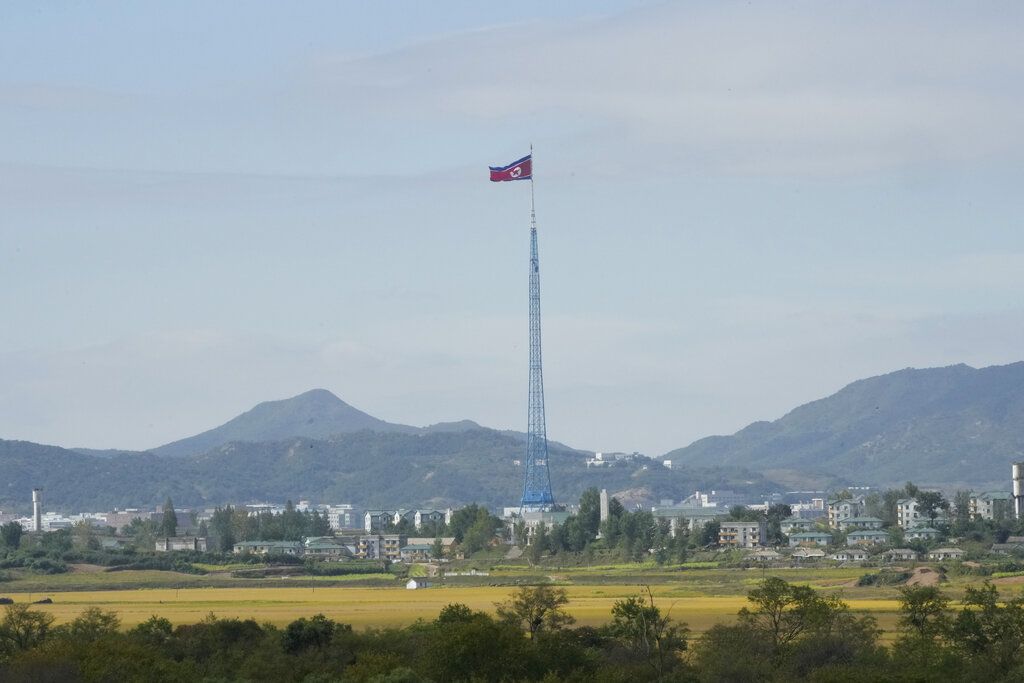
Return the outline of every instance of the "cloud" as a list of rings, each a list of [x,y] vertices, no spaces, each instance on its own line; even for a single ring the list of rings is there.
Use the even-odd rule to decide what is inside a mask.
[[[371,111],[389,120],[423,119],[551,126],[551,121],[574,127],[575,135],[611,128],[620,139],[608,143],[669,165],[681,163],[725,172],[812,175],[865,172],[924,163],[960,163],[1019,157],[1023,148],[1018,122],[1024,92],[1010,85],[1024,77],[1024,50],[1013,23],[997,16],[930,6],[917,13],[882,12],[880,6],[800,12],[775,5],[747,6],[729,3],[698,7],[688,3],[642,10],[597,20],[505,26],[448,36],[391,53],[355,59],[323,57],[311,65],[307,84],[340,109]]]

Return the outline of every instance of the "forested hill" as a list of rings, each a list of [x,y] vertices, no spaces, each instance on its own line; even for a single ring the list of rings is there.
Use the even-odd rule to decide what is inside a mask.
[[[152,449],[155,454],[173,456],[199,455],[224,444],[234,441],[260,442],[287,439],[292,437],[325,438],[339,434],[368,430],[384,433],[392,432],[413,433],[419,431],[416,427],[386,422],[360,411],[325,389],[315,389],[288,399],[264,402],[220,426],[191,437],[186,438]]]
[[[933,484],[966,484],[1008,483],[1011,462],[1024,458],[1024,362],[978,369],[963,365],[929,369],[908,369],[854,382],[832,396],[800,406],[776,421],[754,423],[733,435],[708,437],[664,456],[689,465],[744,466],[764,472],[771,478],[797,480],[800,473],[821,473],[869,483],[890,484],[911,481]]]
[[[0,441],[0,467],[5,475],[0,490],[0,509],[28,509],[32,487],[43,486],[47,509],[102,510],[118,507],[160,505],[168,495],[181,507],[268,500],[307,499],[319,502],[348,502],[360,507],[393,506],[455,506],[475,501],[494,507],[515,504],[521,496],[523,469],[513,461],[522,459],[524,447],[520,436],[481,428],[454,431],[434,430],[414,434],[362,431],[324,439],[294,438],[276,441],[227,443],[199,456],[171,457],[145,453],[119,454],[103,457],[25,442]],[[586,453],[552,443],[549,457],[556,500],[574,503],[585,488],[595,486],[625,493],[623,499],[652,504],[663,498],[679,499],[698,488],[726,488],[759,494],[778,487],[758,476],[733,467],[726,471],[715,467],[668,470],[652,459],[609,467],[586,468]]]

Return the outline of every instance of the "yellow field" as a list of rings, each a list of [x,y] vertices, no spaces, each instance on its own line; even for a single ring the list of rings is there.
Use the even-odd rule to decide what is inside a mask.
[[[252,618],[282,626],[297,618],[322,613],[335,620],[359,627],[407,625],[421,618],[427,620],[435,618],[442,607],[453,602],[463,603],[476,610],[494,611],[494,603],[507,599],[513,589],[506,587],[455,587],[451,586],[410,591],[399,587],[377,588],[347,587],[299,588],[283,587],[148,589],[6,594],[21,603],[50,596],[55,604],[36,606],[62,622],[72,620],[85,608],[93,606],[118,613],[125,627],[133,626],[157,614],[177,624],[194,623],[211,613],[221,617]],[[672,618],[688,623],[692,631],[700,633],[716,623],[731,621],[746,602],[743,596],[696,596],[670,585],[654,585],[652,589],[659,607],[671,611]],[[613,602],[638,591],[635,585],[567,586],[570,602],[568,609],[582,625],[599,625],[609,621]],[[873,614],[884,629],[894,624],[897,601],[890,599],[848,599],[852,609]]]

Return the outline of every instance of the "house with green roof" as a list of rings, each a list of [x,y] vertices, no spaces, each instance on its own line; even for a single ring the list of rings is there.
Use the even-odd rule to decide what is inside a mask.
[[[940,535],[940,532],[936,529],[925,526],[916,526],[906,531],[904,537],[909,540],[921,540],[928,541],[937,539]]]
[[[782,533],[787,535],[794,533],[807,532],[813,530],[816,524],[814,520],[797,517],[789,517],[780,521],[780,529]]]
[[[837,528],[842,531],[847,531],[857,529],[881,529],[885,523],[881,518],[866,516],[859,516],[842,519],[837,522]]]
[[[847,545],[871,545],[884,544],[890,542],[891,538],[888,532],[878,529],[861,529],[852,531],[847,534]]]
[[[831,534],[822,532],[802,532],[789,535],[789,547],[812,546],[828,546],[832,540]]]
[[[245,553],[263,555],[274,554],[298,556],[303,554],[303,545],[301,542],[283,541],[244,541],[235,544],[233,548],[233,554],[241,554]]]

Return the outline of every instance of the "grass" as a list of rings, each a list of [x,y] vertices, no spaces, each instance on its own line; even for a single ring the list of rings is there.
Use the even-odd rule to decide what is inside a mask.
[[[194,562],[190,565],[203,571],[212,572],[216,572],[251,569],[257,569],[265,567],[265,565],[246,563],[212,564]]]

